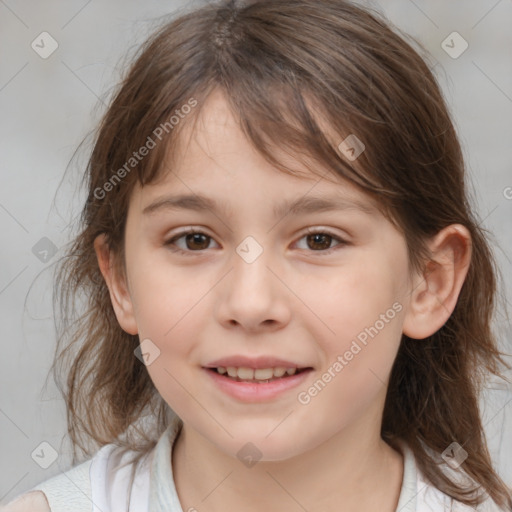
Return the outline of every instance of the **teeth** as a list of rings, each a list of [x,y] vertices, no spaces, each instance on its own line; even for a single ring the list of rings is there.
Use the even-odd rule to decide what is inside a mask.
[[[271,379],[283,377],[285,373],[290,376],[295,374],[297,372],[297,368],[287,368],[281,367],[258,369],[255,370],[251,368],[243,367],[217,367],[216,371],[220,374],[226,374],[232,378],[237,378],[241,380],[250,380],[267,381]]]
[[[254,370],[249,368],[241,367],[237,369],[237,377],[243,380],[250,380],[254,378]]]
[[[237,376],[237,369],[233,367],[227,367],[227,372],[230,377],[236,378]]]
[[[254,370],[254,379],[259,380],[267,380],[273,378],[274,374],[272,367],[267,369],[258,369]]]

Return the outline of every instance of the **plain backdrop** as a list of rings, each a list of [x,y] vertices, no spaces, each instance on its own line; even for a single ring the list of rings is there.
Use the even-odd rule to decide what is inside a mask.
[[[46,390],[42,390],[53,356],[55,341],[51,301],[52,267],[67,239],[67,226],[82,207],[83,196],[77,189],[81,165],[65,169],[80,141],[98,122],[128,54],[159,24],[157,18],[191,3],[159,0],[104,0],[50,0],[44,1],[0,0],[0,231],[1,235],[0,270],[0,505],[38,483],[70,467],[70,455],[63,402],[51,379]],[[459,0],[455,1],[383,0],[369,4],[383,13],[401,29],[415,37],[431,53],[430,62],[447,98],[462,143],[481,224],[491,233],[504,281],[508,310],[511,314],[512,196],[512,4],[510,0]],[[482,398],[484,422],[493,461],[506,482],[512,486],[512,391],[498,381]],[[501,349],[512,354],[512,333],[503,316],[497,316]],[[37,461],[37,453],[52,454],[55,449],[57,460],[45,470]],[[448,36],[453,40],[451,55],[441,46]],[[51,45],[59,45],[49,57],[42,59],[41,52],[51,50]],[[454,55],[466,41],[469,47],[455,59]],[[34,47],[43,36],[46,44]]]

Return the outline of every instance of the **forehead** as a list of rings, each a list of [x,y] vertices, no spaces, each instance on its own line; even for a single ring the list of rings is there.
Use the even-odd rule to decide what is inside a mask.
[[[271,149],[277,160],[293,172],[285,172],[266,160],[249,141],[232,112],[222,92],[214,91],[207,99],[196,118],[182,127],[177,142],[164,160],[158,180],[135,191],[145,209],[151,201],[165,193],[172,192],[181,196],[203,196],[198,200],[184,199],[189,205],[202,203],[205,208],[214,206],[206,200],[206,196],[239,199],[245,196],[261,195],[265,203],[272,199],[291,199],[285,204],[290,204],[292,198],[304,197],[300,206],[305,210],[319,209],[327,205],[326,200],[343,200],[347,206],[350,202],[368,210],[377,210],[378,206],[371,197],[349,181],[334,174],[304,153],[300,155],[288,152],[276,145]],[[324,200],[324,205],[316,199]],[[283,208],[275,214],[283,213]]]

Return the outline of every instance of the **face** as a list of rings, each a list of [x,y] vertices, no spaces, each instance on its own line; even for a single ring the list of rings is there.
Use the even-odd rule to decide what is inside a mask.
[[[197,432],[225,453],[233,456],[250,440],[262,453],[262,460],[284,460],[314,448],[341,433],[368,427],[380,433],[380,420],[389,374],[399,346],[410,283],[405,239],[362,192],[346,182],[321,179],[290,158],[285,162],[303,173],[299,178],[278,171],[262,158],[243,136],[220,93],[210,97],[194,130],[163,180],[134,190],[129,207],[125,238],[127,286],[133,324],[150,354],[149,374],[161,395],[184,422],[186,428]],[[235,368],[236,378],[228,377],[216,368]],[[241,382],[237,380],[269,379],[269,383]],[[320,201],[333,201],[334,207],[320,208]],[[207,209],[198,199],[199,195],[210,202]],[[178,195],[192,198],[176,201]]]

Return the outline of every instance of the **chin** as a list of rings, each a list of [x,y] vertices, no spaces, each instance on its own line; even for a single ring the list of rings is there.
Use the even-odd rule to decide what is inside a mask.
[[[260,462],[274,462],[285,461],[299,455],[308,449],[308,447],[300,445],[295,441],[293,436],[288,435],[280,436],[272,434],[268,437],[260,432],[249,431],[245,434],[236,435],[235,439],[230,442],[229,446],[219,447],[230,456],[238,459],[242,462],[246,461],[249,468],[253,461]]]

